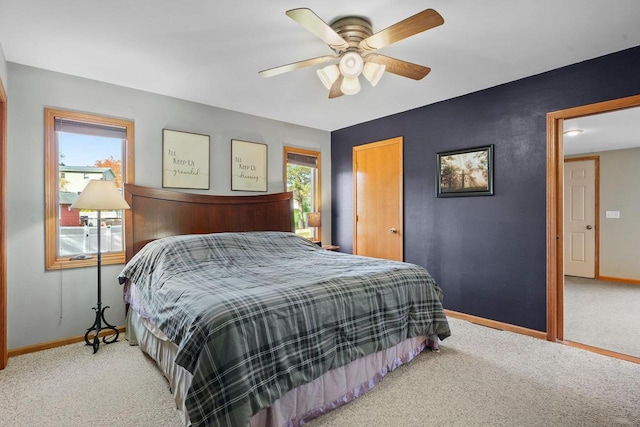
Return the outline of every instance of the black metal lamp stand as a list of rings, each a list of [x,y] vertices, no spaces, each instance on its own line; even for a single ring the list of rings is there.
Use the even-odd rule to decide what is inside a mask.
[[[96,316],[94,323],[87,331],[84,336],[86,345],[92,345],[94,354],[98,351],[100,343],[100,333],[104,330],[111,330],[113,333],[104,334],[102,341],[106,344],[110,344],[116,342],[119,336],[119,333],[115,326],[108,323],[104,317],[104,312],[108,306],[102,308],[101,293],[101,210],[122,210],[130,208],[113,181],[101,180],[90,180],[76,200],[71,206],[72,209],[81,209],[97,211],[97,227],[97,306],[92,308],[95,312]],[[93,332],[92,343],[89,337]]]
[[[112,330],[114,334],[108,334],[103,337],[104,344],[110,344],[116,342],[119,336],[119,332],[116,327],[108,323],[104,317],[104,312],[109,306],[102,307],[101,294],[101,211],[97,210],[97,267],[98,271],[97,276],[97,306],[92,308],[96,312],[96,317],[94,323],[87,331],[84,336],[84,338],[86,345],[92,345],[94,354],[97,352],[100,344],[100,340],[99,335],[102,330]],[[89,336],[93,330],[93,339],[91,343]]]

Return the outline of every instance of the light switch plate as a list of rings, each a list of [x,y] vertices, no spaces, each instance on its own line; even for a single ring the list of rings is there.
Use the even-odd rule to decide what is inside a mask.
[[[606,218],[609,218],[614,219],[612,218],[619,219],[620,217],[620,211],[606,211]]]

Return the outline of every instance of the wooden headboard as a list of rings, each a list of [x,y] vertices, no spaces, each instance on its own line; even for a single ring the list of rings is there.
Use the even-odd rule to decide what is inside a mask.
[[[291,192],[250,196],[217,196],[193,194],[138,186],[125,183],[124,196],[131,209],[125,211],[125,248],[127,261],[147,243],[159,238],[173,235],[198,234],[220,232],[262,231],[294,231],[293,208],[293,196]]]

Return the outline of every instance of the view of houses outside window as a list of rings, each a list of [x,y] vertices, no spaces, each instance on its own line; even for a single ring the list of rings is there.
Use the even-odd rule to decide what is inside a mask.
[[[59,160],[58,170],[59,180],[59,256],[70,256],[80,254],[97,253],[97,232],[101,233],[101,253],[123,251],[123,211],[101,211],[101,224],[97,224],[97,212],[70,208],[89,181],[96,179],[115,181],[117,187],[121,190],[123,181],[122,162],[123,143],[122,139],[62,132],[57,132]]]

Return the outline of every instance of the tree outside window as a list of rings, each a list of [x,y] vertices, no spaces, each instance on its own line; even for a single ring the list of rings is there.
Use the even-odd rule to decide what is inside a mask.
[[[285,180],[288,191],[293,191],[294,205],[294,221],[296,233],[312,240],[319,240],[320,232],[319,228],[313,227],[309,227],[307,223],[307,214],[311,212],[320,212],[320,189],[319,185],[320,179],[320,153],[316,151],[290,147],[285,147]]]

